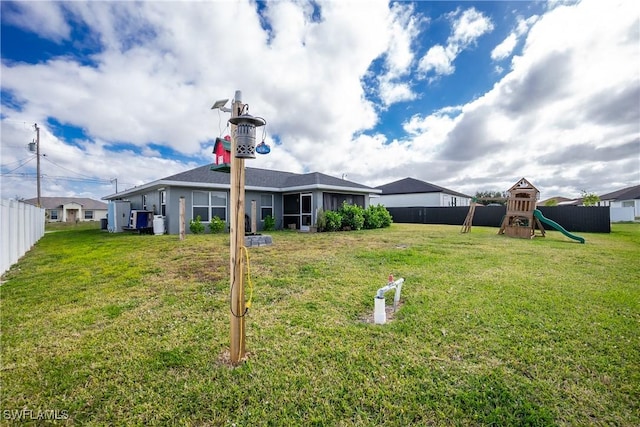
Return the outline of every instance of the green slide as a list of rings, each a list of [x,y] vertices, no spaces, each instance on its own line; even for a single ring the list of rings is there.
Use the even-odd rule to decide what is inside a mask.
[[[578,241],[584,244],[585,240],[584,238],[573,234],[569,232],[556,222],[545,217],[540,210],[536,209],[534,211],[534,217],[541,221],[544,224],[550,226],[559,231],[566,236],[570,238]]]

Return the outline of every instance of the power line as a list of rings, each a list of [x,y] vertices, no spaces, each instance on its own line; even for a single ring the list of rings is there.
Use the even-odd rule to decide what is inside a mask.
[[[0,165],[0,168],[6,168],[10,167],[15,164],[22,162],[31,160],[33,159],[35,155],[34,156],[18,160],[2,165]]]
[[[24,162],[20,164],[20,165],[13,169],[9,171],[1,173],[0,175],[4,176],[9,174],[20,168],[24,166],[36,157],[36,155],[35,155],[31,157],[30,158],[21,160],[20,162]],[[7,167],[9,164],[5,165],[1,167]],[[15,163],[17,162],[12,162]]]
[[[43,156],[45,160],[46,160],[50,163],[62,169],[80,176],[92,179],[95,177],[93,177],[76,172],[60,165],[51,160],[47,157],[45,157]]]

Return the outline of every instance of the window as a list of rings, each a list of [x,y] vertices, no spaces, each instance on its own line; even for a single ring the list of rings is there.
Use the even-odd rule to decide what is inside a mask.
[[[262,194],[260,200],[261,215],[260,218],[264,221],[267,216],[273,217],[273,195],[267,194]]]
[[[635,205],[634,206],[634,201],[623,201],[622,203],[622,207],[634,207]]]
[[[147,210],[147,195],[145,194],[143,195],[142,196],[142,210]]]
[[[50,212],[50,219],[53,220],[58,220],[58,210],[56,209],[52,209]]]
[[[224,221],[226,221],[227,197],[226,192],[216,192],[194,191],[193,194],[193,218],[200,216],[202,222],[208,222],[215,216],[217,216]]]
[[[84,219],[87,220],[92,220],[94,217],[94,212],[91,210],[85,210],[84,213]]]
[[[160,197],[161,213],[159,213],[163,216],[166,216],[166,192],[167,191],[163,190],[161,191],[160,192]]]

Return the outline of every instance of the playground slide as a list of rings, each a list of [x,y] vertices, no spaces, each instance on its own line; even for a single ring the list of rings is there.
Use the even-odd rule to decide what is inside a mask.
[[[555,229],[559,231],[566,236],[570,238],[578,241],[584,244],[585,240],[584,238],[573,234],[569,232],[556,222],[545,217],[540,210],[536,209],[534,211],[534,217],[541,221],[544,224],[550,226]]]

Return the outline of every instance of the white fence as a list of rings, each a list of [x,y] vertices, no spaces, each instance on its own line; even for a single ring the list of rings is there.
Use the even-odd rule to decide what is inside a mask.
[[[617,222],[634,221],[635,215],[634,207],[610,207],[610,222]]]
[[[0,223],[1,257],[0,274],[3,274],[27,252],[44,234],[45,210],[19,201],[1,199]]]

